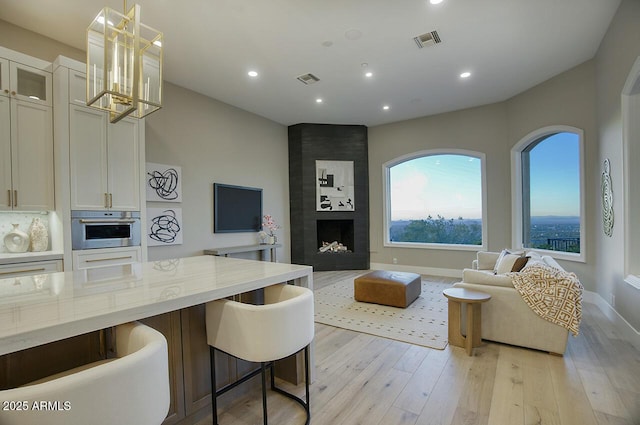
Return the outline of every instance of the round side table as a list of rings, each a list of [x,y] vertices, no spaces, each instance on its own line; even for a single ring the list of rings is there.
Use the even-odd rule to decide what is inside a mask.
[[[448,300],[448,339],[450,344],[456,346],[466,348],[467,354],[471,357],[474,347],[480,346],[481,342],[481,304],[491,299],[491,295],[482,292],[470,290],[462,288],[447,288],[442,292]],[[466,337],[461,334],[461,303],[466,303],[466,329],[467,333]]]

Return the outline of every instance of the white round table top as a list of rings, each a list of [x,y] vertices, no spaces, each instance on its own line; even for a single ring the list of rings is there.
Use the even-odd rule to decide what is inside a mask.
[[[485,302],[491,299],[491,295],[478,291],[471,290],[463,288],[448,288],[444,290],[443,289],[443,293],[448,299],[468,303],[478,303]]]

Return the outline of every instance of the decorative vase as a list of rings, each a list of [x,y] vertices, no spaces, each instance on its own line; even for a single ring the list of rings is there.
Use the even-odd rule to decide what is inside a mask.
[[[274,244],[275,244],[277,240],[275,235],[270,235],[269,238],[269,244],[273,245]]]
[[[13,229],[5,235],[4,239],[4,243],[8,251],[14,253],[19,253],[26,252],[29,247],[30,239],[28,235],[24,232],[19,229],[19,224],[13,224]]]
[[[41,222],[39,218],[34,218],[29,229],[29,234],[31,241],[31,251],[37,252],[46,251],[48,247],[49,240],[47,230],[45,225]]]

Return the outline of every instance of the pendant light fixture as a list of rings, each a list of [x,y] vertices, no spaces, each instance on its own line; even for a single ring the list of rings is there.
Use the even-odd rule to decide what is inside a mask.
[[[110,122],[114,123],[129,115],[140,119],[162,107],[163,34],[156,30],[140,22],[140,6],[136,4],[126,13],[126,0],[124,0],[125,15],[107,6],[100,12],[87,29],[87,105],[109,111],[110,115]]]

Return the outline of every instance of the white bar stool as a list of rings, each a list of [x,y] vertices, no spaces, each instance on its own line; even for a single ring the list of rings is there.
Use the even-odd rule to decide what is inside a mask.
[[[306,424],[310,423],[309,394],[309,346],[314,336],[314,311],[313,292],[307,288],[284,284],[278,284],[264,289],[264,305],[252,305],[224,299],[211,302],[206,304],[206,321],[207,339],[210,346],[213,424],[217,425],[217,397],[261,372],[262,378],[263,416],[265,425],[267,425],[266,376],[266,368],[271,369],[271,389],[292,399],[302,405],[306,412]],[[297,353],[304,350],[305,356],[305,373],[306,401],[276,387],[274,380],[273,365],[275,361]],[[215,362],[215,353],[216,349],[235,357],[249,361],[261,363],[261,368],[216,391]]]
[[[60,373],[17,388],[0,391],[0,406],[14,402],[13,408],[0,412],[0,424],[5,425],[44,424],[51,425],[85,424],[100,425],[160,425],[166,417],[169,407],[169,386],[167,341],[161,333],[140,323],[134,322],[115,327],[115,336],[117,357],[93,363]]]

